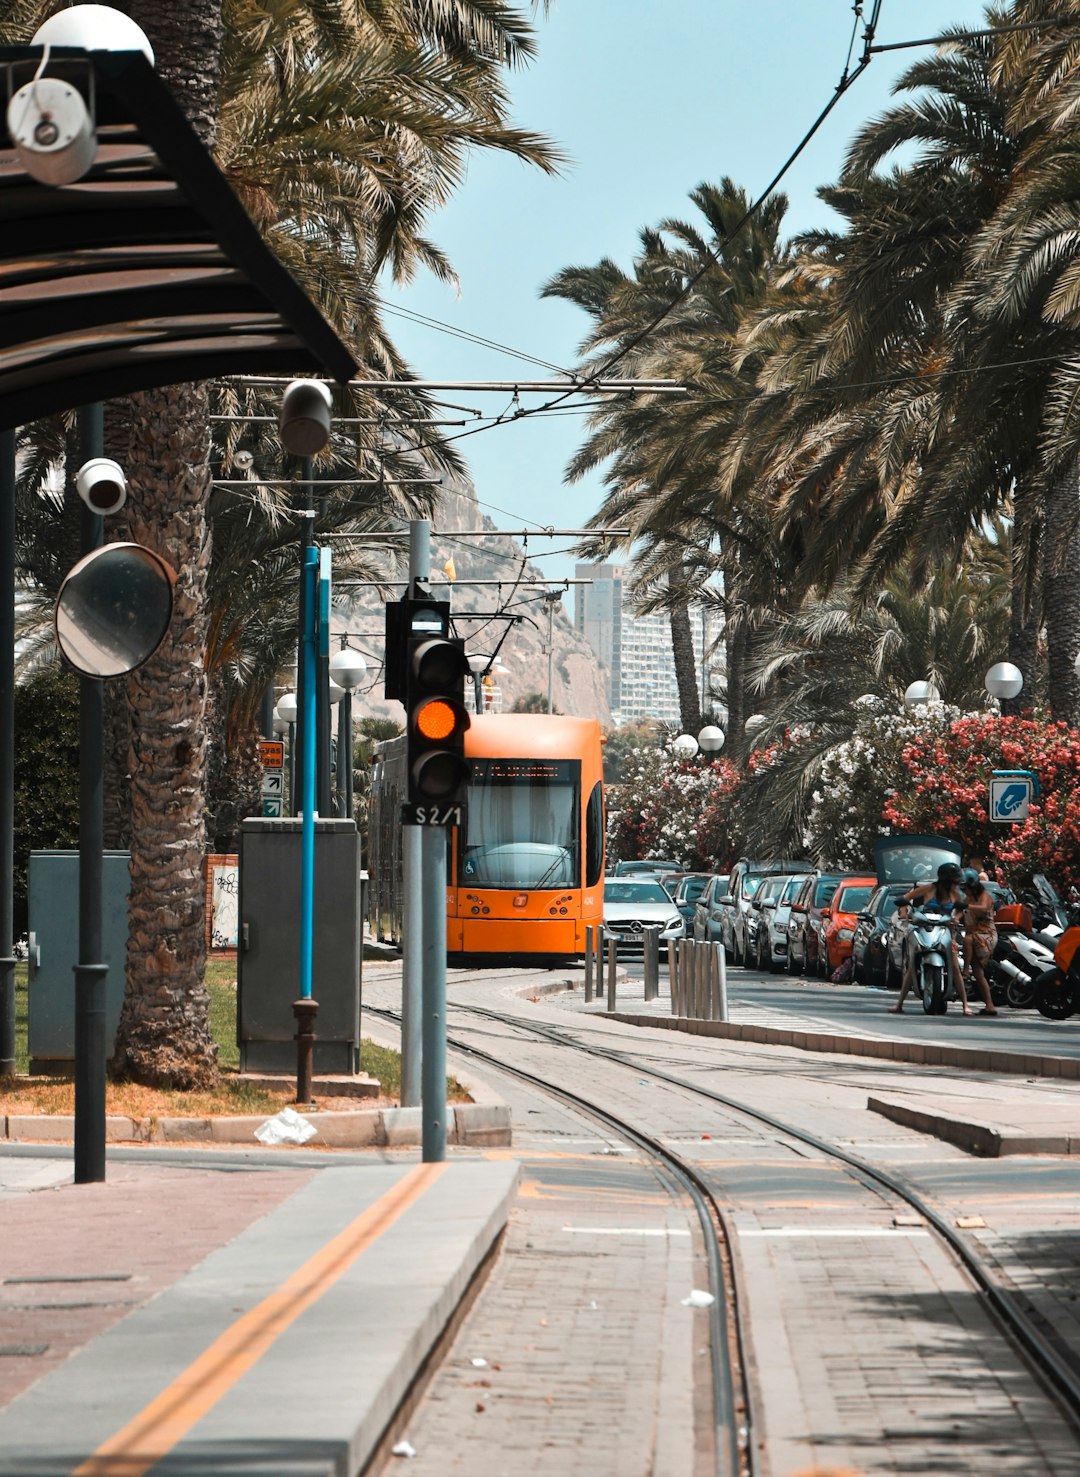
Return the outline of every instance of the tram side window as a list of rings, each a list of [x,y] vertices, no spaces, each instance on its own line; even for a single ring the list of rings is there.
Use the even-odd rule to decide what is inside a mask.
[[[586,835],[585,839],[586,859],[586,887],[592,887],[598,884],[602,876],[604,853],[604,824],[602,784],[597,782],[590,795],[586,811]]]

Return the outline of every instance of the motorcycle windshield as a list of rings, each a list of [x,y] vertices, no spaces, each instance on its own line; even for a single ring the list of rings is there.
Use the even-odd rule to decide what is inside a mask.
[[[874,845],[875,869],[879,885],[894,883],[912,884],[936,880],[937,868],[945,862],[960,863],[961,849],[959,844],[946,838],[924,835],[900,835],[876,838]]]

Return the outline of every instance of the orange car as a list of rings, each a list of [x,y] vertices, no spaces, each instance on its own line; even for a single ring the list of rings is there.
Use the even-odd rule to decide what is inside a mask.
[[[827,980],[838,966],[851,957],[853,937],[857,922],[857,914],[864,910],[871,894],[878,884],[875,876],[848,876],[839,885],[831,902],[822,915],[822,947],[821,956],[824,975]]]

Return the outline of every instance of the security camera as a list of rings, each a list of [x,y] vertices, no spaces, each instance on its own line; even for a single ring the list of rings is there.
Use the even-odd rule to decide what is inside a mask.
[[[234,469],[241,471],[247,471],[251,469],[254,462],[254,458],[252,452],[248,450],[238,450],[233,454],[232,463]]]
[[[39,78],[18,89],[7,106],[6,121],[20,163],[30,176],[43,184],[66,185],[81,179],[93,164],[97,149],[96,131],[81,93],[67,82],[51,78]]]
[[[76,487],[80,497],[93,512],[102,516],[117,513],[125,504],[128,486],[123,470],[115,461],[105,458],[94,458],[84,463],[76,475]]]
[[[329,388],[322,382],[310,379],[292,381],[284,391],[279,418],[279,431],[286,450],[297,456],[311,456],[322,450],[330,439],[332,400]]]

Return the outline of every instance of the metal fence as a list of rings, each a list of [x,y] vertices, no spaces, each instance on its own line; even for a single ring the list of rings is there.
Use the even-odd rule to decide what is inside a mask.
[[[685,939],[668,941],[665,951],[660,950],[660,928],[645,928],[644,933],[644,1000],[649,1002],[660,998],[661,964],[665,964],[672,1014],[679,1018],[727,1021],[728,1017],[725,952],[721,944]],[[585,973],[584,990],[586,1003],[601,999],[606,991],[606,1009],[613,1012],[616,1008],[617,978],[617,943],[614,938],[604,940],[602,929],[589,927],[586,932]]]

